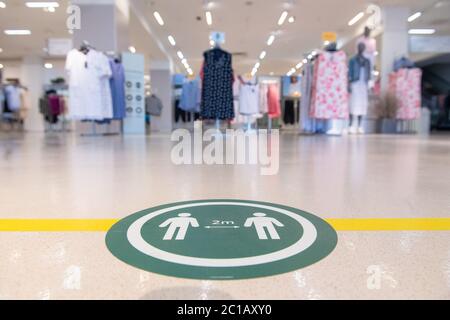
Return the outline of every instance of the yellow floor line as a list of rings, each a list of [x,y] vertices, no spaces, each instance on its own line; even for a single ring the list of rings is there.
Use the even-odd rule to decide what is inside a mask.
[[[390,218],[370,219],[348,218],[331,218],[325,220],[331,224],[337,231],[450,231],[450,218]],[[119,219],[0,219],[0,232],[106,232]]]

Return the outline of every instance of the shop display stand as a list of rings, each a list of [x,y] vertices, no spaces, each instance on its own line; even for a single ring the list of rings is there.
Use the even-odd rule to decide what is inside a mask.
[[[97,130],[97,123],[94,121],[90,120],[89,123],[90,121],[92,125],[91,128],[91,132],[87,133],[82,133],[81,136],[86,137],[109,136],[121,135],[121,132],[110,132],[98,133]],[[107,126],[108,130],[110,127],[109,123]],[[102,126],[105,124],[99,124]],[[121,126],[122,128],[122,125]]]

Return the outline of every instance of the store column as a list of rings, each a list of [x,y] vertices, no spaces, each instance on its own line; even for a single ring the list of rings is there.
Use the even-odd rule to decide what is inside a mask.
[[[167,133],[171,132],[173,128],[174,111],[172,97],[173,97],[172,78],[172,67],[169,61],[155,61],[151,63],[150,72],[151,92],[157,96],[161,101],[163,105],[162,115],[158,117],[154,115],[151,119],[151,127],[152,131],[155,131]]]
[[[43,59],[36,56],[29,56],[22,59],[21,76],[20,78],[21,84],[27,88],[24,101],[25,106],[27,109],[24,124],[24,128],[26,131],[39,132],[43,132],[45,128],[43,117],[40,113],[39,108],[39,98],[43,92],[44,80]]]
[[[389,86],[389,75],[393,70],[393,65],[395,60],[403,56],[407,57],[409,53],[409,47],[408,42],[409,38],[408,33],[408,19],[410,11],[407,7],[393,6],[387,6],[383,8],[383,30],[382,39],[381,62],[381,89],[383,96],[387,93]]]
[[[74,45],[77,49],[85,40],[99,51],[108,52],[120,52],[128,50],[129,44],[129,5],[127,0],[104,0],[100,1],[86,0],[73,0],[71,4],[80,7],[81,19],[80,30],[74,30],[73,37]]]

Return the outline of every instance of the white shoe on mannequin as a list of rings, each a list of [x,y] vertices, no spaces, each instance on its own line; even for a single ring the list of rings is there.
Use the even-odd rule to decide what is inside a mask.
[[[355,126],[351,126],[349,130],[349,134],[356,134],[357,132],[357,127]]]
[[[358,134],[365,134],[365,131],[363,127],[359,127],[357,130]]]

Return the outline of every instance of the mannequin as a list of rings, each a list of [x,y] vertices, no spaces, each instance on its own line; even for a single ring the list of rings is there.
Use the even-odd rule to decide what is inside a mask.
[[[368,94],[369,88],[368,84],[370,79],[371,69],[370,61],[364,55],[364,53],[366,48],[364,43],[360,43],[358,46],[358,53],[350,60],[349,69],[349,91],[351,95],[350,104],[350,133],[353,134],[358,133],[363,134],[364,130],[362,126],[362,120],[363,116],[367,115],[368,103]]]
[[[371,71],[373,71],[375,66],[375,60],[377,49],[377,44],[375,39],[371,37],[371,30],[370,28],[366,26],[363,34],[357,41],[357,53],[359,44],[363,43],[365,45],[365,49],[363,55],[369,60],[371,65],[370,67]]]

